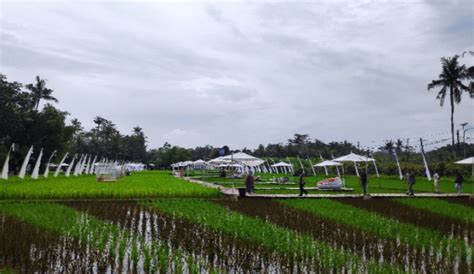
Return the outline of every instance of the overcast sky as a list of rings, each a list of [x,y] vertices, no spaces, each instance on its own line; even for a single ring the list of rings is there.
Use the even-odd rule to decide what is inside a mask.
[[[295,133],[306,133],[325,142],[347,140],[367,145],[376,144],[391,138],[450,136],[449,103],[440,108],[435,91],[428,92],[425,86],[441,72],[440,58],[474,49],[473,1],[353,1],[271,2],[267,1],[178,3],[162,2],[112,2],[96,3],[76,1],[62,2],[17,3],[0,1],[0,71],[10,79],[29,84],[37,74],[46,79],[59,101],[58,107],[71,113],[70,118],[78,118],[89,129],[94,117],[99,116],[112,120],[123,133],[130,133],[133,126],[140,125],[148,137],[149,147],[160,147],[165,141],[187,147],[210,144],[216,146],[228,145],[233,149],[254,148],[258,145],[285,141]],[[462,104],[456,106],[455,123],[474,122],[473,101],[465,93]],[[467,64],[474,64],[474,56],[460,59]]]

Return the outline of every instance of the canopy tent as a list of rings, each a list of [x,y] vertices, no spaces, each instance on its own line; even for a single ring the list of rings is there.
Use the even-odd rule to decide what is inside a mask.
[[[365,162],[369,161],[371,162],[375,161],[375,159],[364,156],[359,155],[351,152],[350,154],[336,158],[331,161],[340,162]]]
[[[357,166],[357,162],[372,162],[374,165],[376,172],[377,177],[379,177],[378,168],[377,170],[376,164],[376,160],[372,158],[364,156],[359,155],[351,152],[350,154],[333,159],[333,161],[338,162],[353,162],[356,171],[356,175],[359,177],[360,176],[359,173]]]
[[[271,167],[276,168],[278,171],[278,167],[279,168],[285,173],[291,172],[290,171],[292,167],[292,165],[284,162],[282,161],[281,161],[275,164],[271,165]]]
[[[216,158],[209,161],[210,164],[218,165],[223,164],[230,164],[237,163],[242,165],[253,171],[259,167],[260,165],[264,164],[264,161],[258,158],[242,152],[238,152],[233,154]]]
[[[314,167],[325,167],[323,168],[334,166],[336,167],[337,173],[338,177],[340,177],[339,169],[337,168],[338,166],[342,166],[342,164],[334,161],[328,160],[326,160],[324,161],[314,165]],[[344,173],[344,170],[343,171]]]
[[[474,157],[471,157],[455,162],[455,164],[459,164],[474,165]]]
[[[314,165],[314,167],[319,167],[336,166],[342,166],[342,164],[334,161],[328,160],[326,160],[324,161]]]

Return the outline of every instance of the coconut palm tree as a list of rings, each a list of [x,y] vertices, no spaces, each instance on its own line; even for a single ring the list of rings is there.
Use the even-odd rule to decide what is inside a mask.
[[[458,60],[459,56],[455,55],[454,57],[445,57],[441,58],[442,67],[442,71],[437,80],[432,80],[432,82],[427,85],[427,89],[430,90],[434,88],[441,88],[438,92],[436,99],[440,100],[440,105],[442,108],[447,94],[449,97],[451,108],[451,122],[452,144],[453,151],[454,149],[455,139],[454,134],[454,111],[455,103],[460,104],[463,91],[470,92],[469,88],[461,82],[468,79],[468,74],[465,66],[459,64]]]
[[[53,91],[52,89],[46,88],[46,81],[38,76],[36,76],[36,83],[26,85],[26,88],[31,91],[31,96],[35,110],[38,110],[40,100],[53,101],[57,103],[58,101],[56,98],[51,95]]]

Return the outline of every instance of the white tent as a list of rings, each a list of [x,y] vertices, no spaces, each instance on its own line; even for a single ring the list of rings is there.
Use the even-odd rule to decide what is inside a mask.
[[[324,161],[314,165],[314,167],[319,167],[336,166],[340,166],[343,164],[333,161],[329,160],[325,160],[327,161]]]
[[[459,164],[474,165],[474,157],[471,157],[455,162],[455,164]]]
[[[375,159],[371,158],[370,158],[356,154],[355,154],[351,152],[350,154],[333,159],[333,161],[338,162],[364,162],[371,161],[369,162],[375,161]]]
[[[290,164],[286,163],[282,161],[280,162],[279,162],[275,164],[271,165],[271,167],[276,168],[278,170],[279,167],[284,173],[287,173],[291,170],[289,169],[293,166]]]
[[[262,161],[262,160],[258,158],[242,152],[238,152],[230,155],[219,157],[218,159],[224,160],[239,161],[255,161],[259,160]]]
[[[333,161],[340,162],[353,162],[354,164],[355,169],[357,177],[358,176],[360,176],[359,173],[356,162],[373,162],[375,167],[375,159],[364,156],[359,155],[351,152],[350,154],[333,159]],[[376,167],[377,177],[379,177],[378,171]]]

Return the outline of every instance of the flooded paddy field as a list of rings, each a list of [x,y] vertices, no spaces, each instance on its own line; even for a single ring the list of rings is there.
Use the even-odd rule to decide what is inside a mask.
[[[162,199],[145,201],[97,201],[0,203],[0,270],[7,269],[16,272],[75,272],[112,273],[116,272],[155,273],[185,272],[190,273],[245,273],[255,272],[278,273],[301,272],[415,272],[470,273],[474,272],[472,251],[474,224],[462,216],[437,213],[394,200],[382,199],[363,200],[359,199],[331,200],[299,199],[284,201],[261,199],[242,199],[237,201],[221,199]],[[450,198],[440,201],[462,206],[467,217],[474,212],[470,200]],[[438,203],[438,199],[431,199],[429,203]]]

